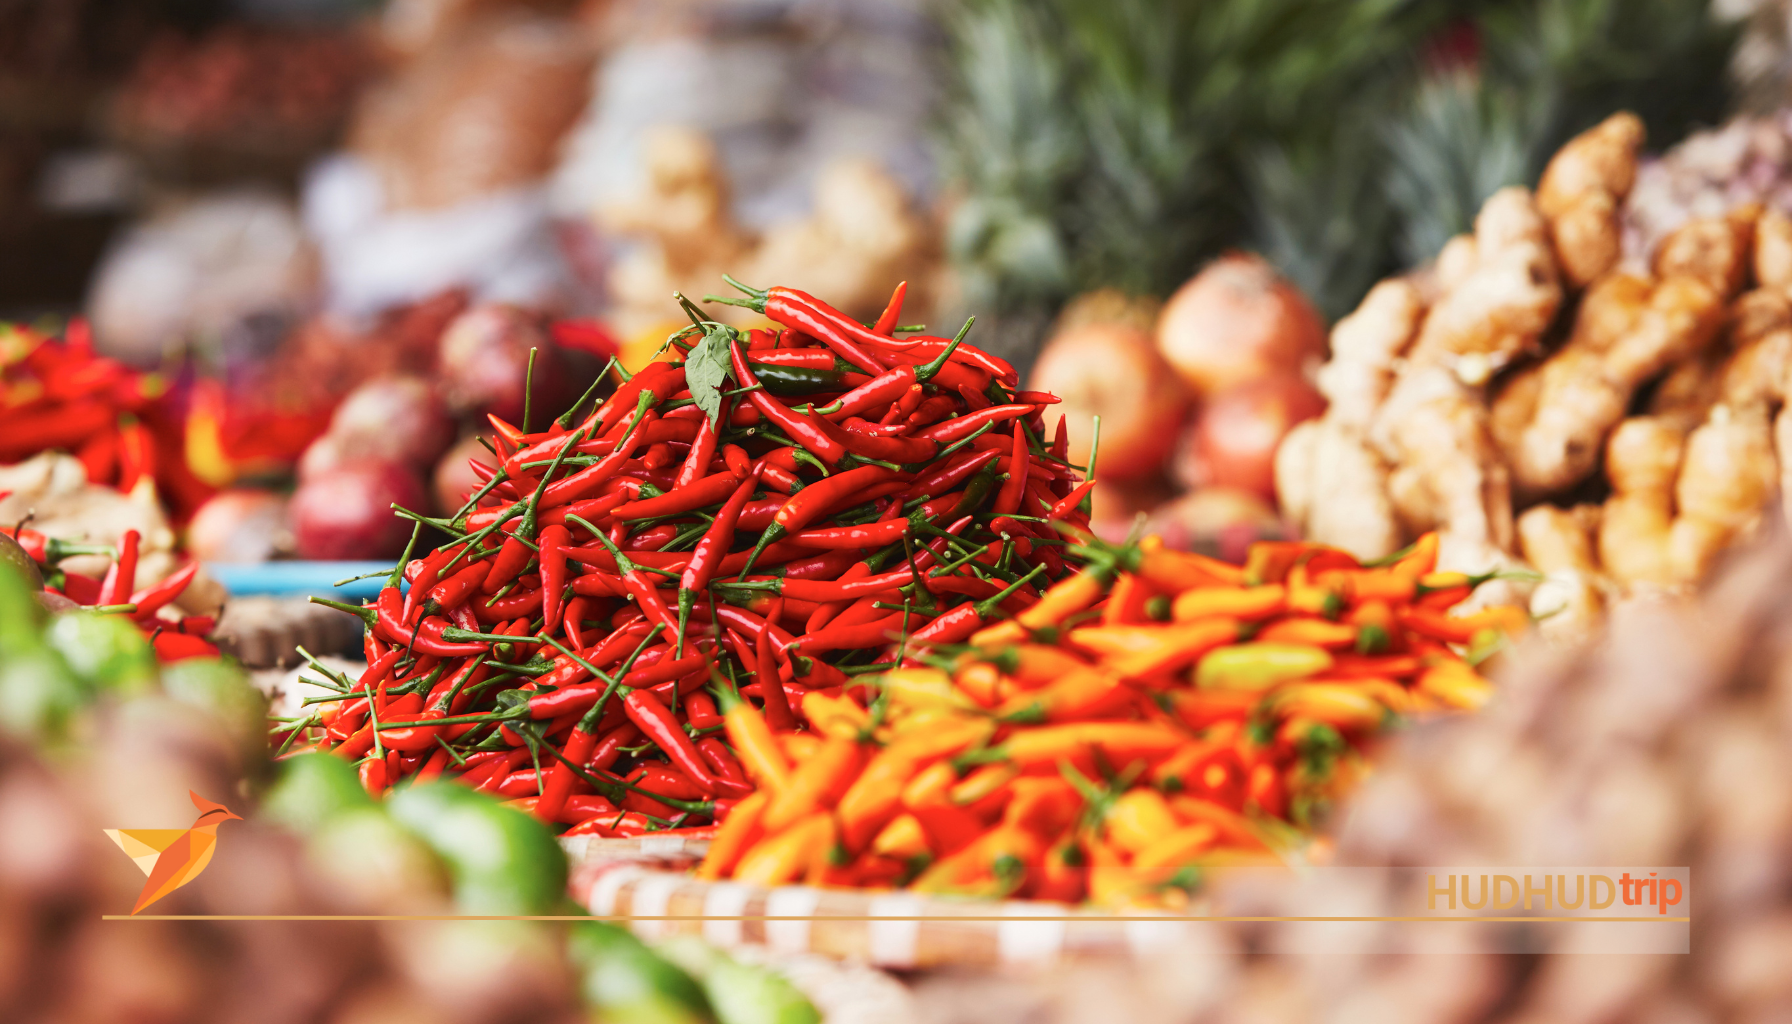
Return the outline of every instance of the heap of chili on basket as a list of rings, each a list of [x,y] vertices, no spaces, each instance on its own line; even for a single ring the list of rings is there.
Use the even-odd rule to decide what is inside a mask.
[[[925,892],[1159,907],[1184,905],[1204,866],[1279,860],[1361,771],[1363,746],[1398,716],[1478,708],[1492,693],[1470,661],[1527,627],[1526,612],[1506,606],[1456,618],[1448,615],[1482,580],[1434,570],[1438,538],[1428,535],[1387,565],[1364,566],[1342,551],[1304,543],[1259,542],[1243,567],[1165,549],[1157,537],[1120,549],[1088,540],[1086,569],[1055,584],[1032,606],[970,635],[968,647],[916,654],[915,664],[885,674],[871,706],[830,691],[807,692],[799,707],[809,732],[778,730],[745,701],[726,708],[726,731],[758,788],[721,824],[699,874],[765,885],[908,886]]]
[[[360,764],[364,785],[376,792],[407,779],[443,775],[513,798],[542,818],[603,836],[706,827],[754,791],[715,700],[740,693],[769,723],[790,730],[811,693],[854,701],[851,679],[897,666],[903,644],[959,642],[998,616],[1023,610],[1068,570],[1056,524],[1087,525],[1080,469],[1067,463],[1063,418],[1048,442],[1042,412],[1056,397],[1017,391],[1014,368],[956,337],[899,336],[900,285],[885,314],[869,329],[811,296],[790,289],[748,290],[748,301],[782,328],[740,332],[700,316],[667,342],[679,362],[652,362],[581,419],[571,410],[540,432],[496,421],[496,464],[476,466],[484,482],[454,518],[418,521],[448,532],[450,543],[396,568],[376,602],[349,610],[365,620],[368,669],[357,681],[333,675],[307,714],[276,727],[284,746],[329,749]]]

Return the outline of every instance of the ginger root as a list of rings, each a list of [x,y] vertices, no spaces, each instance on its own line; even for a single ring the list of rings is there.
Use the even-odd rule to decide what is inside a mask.
[[[1702,577],[1718,553],[1738,536],[1753,530],[1778,491],[1780,470],[1774,451],[1774,431],[1764,407],[1733,408],[1722,403],[1688,436],[1671,423],[1648,416],[1627,420],[1613,433],[1605,457],[1614,492],[1605,505],[1599,532],[1600,561],[1614,578],[1625,583],[1692,584]]]
[[[1487,200],[1476,218],[1472,267],[1453,265],[1468,262],[1458,246],[1448,268],[1440,258],[1438,280],[1443,292],[1427,314],[1410,358],[1416,365],[1445,365],[1466,384],[1477,386],[1515,358],[1533,351],[1552,321],[1563,296],[1548,236],[1548,225],[1527,189],[1515,186],[1500,190]]]
[[[1398,549],[1404,541],[1389,500],[1386,462],[1364,442],[1361,434],[1328,417],[1302,423],[1284,438],[1275,459],[1276,483],[1284,515],[1300,527],[1304,536],[1345,550],[1362,559],[1380,558]]]
[[[1523,558],[1546,577],[1531,594],[1530,612],[1539,620],[1540,631],[1551,639],[1572,640],[1587,636],[1596,628],[1604,602],[1601,585],[1602,577],[1594,552],[1593,532],[1597,529],[1601,511],[1598,505],[1581,505],[1569,510],[1545,504],[1535,506],[1518,517],[1517,526]]]
[[[1538,497],[1573,486],[1592,472],[1608,432],[1622,419],[1636,388],[1671,365],[1698,353],[1715,337],[1724,317],[1718,293],[1698,278],[1683,275],[1653,283],[1630,274],[1616,273],[1602,279],[1586,292],[1570,340],[1557,354],[1516,376],[1493,401],[1491,424],[1521,497]]]
[[[1638,148],[1644,139],[1644,126],[1636,115],[1622,111],[1569,141],[1550,161],[1540,179],[1536,205],[1549,222],[1549,233],[1565,280],[1576,289],[1588,286],[1615,266],[1622,252],[1619,206],[1635,182]]]
[[[1394,363],[1413,342],[1426,307],[1417,287],[1407,280],[1396,278],[1380,282],[1365,297],[1357,309],[1337,323],[1330,334],[1332,359],[1318,371],[1317,386],[1330,403],[1328,416],[1358,431],[1367,431],[1376,410],[1386,398],[1394,376]]]

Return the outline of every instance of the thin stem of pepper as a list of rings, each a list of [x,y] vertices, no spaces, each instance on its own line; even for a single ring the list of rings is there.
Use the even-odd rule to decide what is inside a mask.
[[[1098,414],[1093,416],[1093,430],[1087,470],[1084,478],[1093,482],[1096,478],[1096,466],[1099,447],[1101,424],[1101,418]],[[1092,490],[1078,505],[1079,512],[1085,515],[1092,514]]]
[[[567,514],[567,520],[583,527],[600,539],[614,552],[616,546],[609,542],[606,534],[601,530],[583,518],[575,514]],[[650,572],[673,579],[681,578],[679,573],[637,563],[630,562],[632,568],[637,571]],[[619,571],[622,563],[618,562]]]
[[[532,346],[530,350],[526,368],[524,394],[524,402],[521,426],[521,431],[525,434],[530,433],[530,425],[532,402],[532,378],[538,352],[537,347]]]
[[[436,743],[454,760],[456,764],[464,768],[466,765],[466,760],[445,741],[437,734],[433,738]]]
[[[414,523],[412,534],[404,550],[387,579],[386,585],[392,587],[399,586],[403,578],[403,573],[411,558],[412,553],[420,537],[423,523],[419,521]]]

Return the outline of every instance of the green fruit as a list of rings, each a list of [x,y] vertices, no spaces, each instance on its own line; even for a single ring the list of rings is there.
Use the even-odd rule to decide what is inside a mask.
[[[31,590],[43,590],[43,579],[38,566],[12,536],[0,532],[0,572],[11,570],[21,577]]]
[[[45,641],[60,654],[78,678],[97,690],[130,696],[152,691],[159,671],[152,645],[131,620],[120,615],[75,611],[54,616],[44,634]]]
[[[391,819],[380,806],[370,804],[346,808],[326,818],[320,827],[308,832],[307,851],[321,873],[347,895],[367,905],[429,907],[450,892],[446,868],[429,846]]]
[[[743,964],[726,957],[720,957],[704,979],[704,986],[719,1024],[819,1024],[821,1017],[814,1005],[784,977],[760,967]]]
[[[657,954],[624,928],[596,920],[574,924],[569,940],[568,954],[580,975],[581,991],[589,1004],[600,1011],[602,1018],[639,1024],[679,1024],[709,1019],[708,1004],[702,988],[688,973]]]
[[[357,809],[376,807],[375,803],[362,786],[354,768],[341,758],[326,753],[306,753],[280,761],[281,775],[263,802],[262,813],[303,835],[314,833],[335,817]]]
[[[90,692],[69,674],[67,667],[54,652],[39,647],[0,655],[0,729],[35,739],[62,736],[70,719],[86,703]]]
[[[221,659],[205,658],[189,658],[164,667],[161,674],[162,688],[166,694],[180,701],[211,711],[227,724],[233,734],[240,738],[254,737],[259,744],[265,736],[266,699],[248,680],[241,670]]]
[[[42,589],[31,585],[33,578],[21,573],[14,562],[0,557],[0,661],[7,655],[40,648],[39,633],[45,612],[35,597]],[[5,540],[17,551],[17,546],[9,537]]]
[[[418,836],[449,865],[457,905],[465,913],[496,915],[530,915],[555,913],[564,903],[567,868],[566,856],[551,833],[531,817],[463,786],[444,782],[434,782],[402,789],[387,800],[387,809],[394,819]]]

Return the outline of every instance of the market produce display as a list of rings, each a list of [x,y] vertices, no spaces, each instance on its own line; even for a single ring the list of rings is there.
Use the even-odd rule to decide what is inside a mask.
[[[722,821],[698,874],[764,885],[912,886],[920,892],[997,898],[1010,896],[1121,907],[1185,905],[1206,864],[1277,863],[1363,773],[1362,748],[1398,717],[1479,708],[1493,692],[1472,664],[1529,625],[1523,609],[1505,606],[1458,618],[1446,614],[1483,580],[1434,571],[1438,537],[1432,533],[1387,564],[1367,568],[1337,549],[1292,542],[1260,542],[1242,567],[1167,549],[1153,537],[1122,549],[1090,541],[1087,566],[1010,619],[979,629],[962,655],[929,657],[938,667],[900,667],[871,682],[870,706],[823,689],[803,693],[800,708],[809,732],[776,731],[753,705],[736,701],[723,712],[727,737],[759,788]]]
[[[707,688],[725,672],[781,728],[795,725],[794,707],[809,690],[846,691],[853,679],[896,666],[891,645],[958,643],[1003,609],[1018,611],[1069,570],[1053,523],[1084,526],[1087,486],[1063,455],[1068,440],[1061,421],[1048,442],[1042,413],[1053,396],[1014,390],[1013,368],[958,338],[898,335],[902,287],[872,328],[797,290],[746,290],[745,303],[782,326],[743,332],[700,316],[667,343],[683,361],[650,363],[581,421],[570,412],[533,434],[494,417],[500,461],[457,515],[441,521],[407,513],[453,538],[429,556],[400,562],[376,603],[350,610],[365,620],[368,670],[357,682],[336,676],[321,707],[276,729],[283,749],[318,747],[359,763],[366,788],[377,793],[404,779],[451,774],[469,785],[526,801],[537,817],[603,835],[634,835],[653,828],[698,827],[753,791],[736,757],[715,735],[724,723]],[[626,754],[635,766],[623,775],[609,772]]]
[[[1550,577],[1532,598],[1534,612],[1556,616],[1549,629],[1585,630],[1605,600],[1648,587],[1694,584],[1722,550],[1756,530],[1780,486],[1787,340],[1791,339],[1792,219],[1754,204],[1689,219],[1661,239],[1643,267],[1622,261],[1621,222],[1643,138],[1640,121],[1622,112],[1575,138],[1551,159],[1535,194],[1517,187],[1498,191],[1482,208],[1473,234],[1452,239],[1431,266],[1381,283],[1332,333],[1332,357],[1318,379],[1331,404],[1324,417],[1296,428],[1277,453],[1276,475],[1282,507],[1312,538],[1370,558],[1386,554],[1425,530],[1441,530],[1444,566],[1476,573],[1523,558]]]
[[[0,465],[17,462],[47,450],[61,449],[79,458],[89,481],[129,492],[142,480],[153,481],[161,498],[179,515],[188,514],[212,492],[187,466],[185,418],[171,402],[167,382],[96,354],[85,321],[71,320],[63,338],[56,338],[23,324],[0,323]]]

